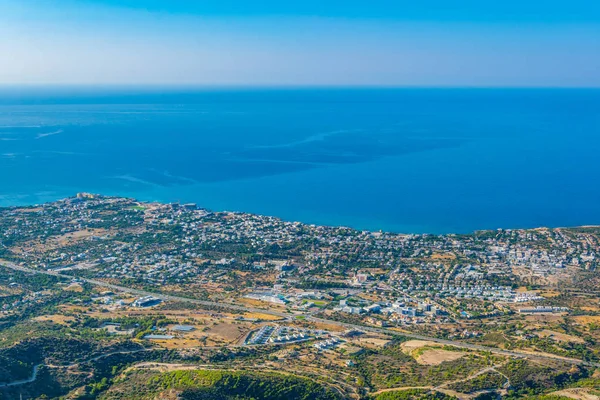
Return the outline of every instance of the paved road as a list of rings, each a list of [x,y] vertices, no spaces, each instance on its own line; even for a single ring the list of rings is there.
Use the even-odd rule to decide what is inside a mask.
[[[334,324],[352,329],[358,329],[363,331],[393,335],[398,335],[408,337],[413,339],[429,341],[452,346],[474,350],[490,352],[496,354],[514,357],[542,360],[550,360],[563,361],[567,363],[600,367],[600,363],[591,362],[544,353],[538,353],[534,354],[529,352],[517,350],[506,350],[458,341],[436,338],[418,334],[401,332],[395,330],[382,328],[370,327],[346,323],[313,317],[307,317],[308,320],[325,323]]]
[[[484,351],[506,356],[542,360],[554,360],[574,364],[600,367],[600,363],[591,362],[544,353],[533,354],[528,352],[516,350],[511,351],[452,340],[441,339],[418,334],[401,332],[390,329],[364,326],[315,317],[308,314],[295,314],[231,304],[200,300],[177,296],[168,295],[120,286],[93,279],[81,278],[52,271],[38,270],[25,267],[0,259],[0,265],[16,270],[31,273],[44,274],[69,279],[75,278],[95,285],[142,296],[152,296],[165,300],[178,301],[213,307],[221,307],[232,310],[247,312],[254,312],[277,316],[283,318],[291,318],[301,315],[308,321],[318,322],[335,325],[347,328],[390,335],[400,335],[414,339],[430,341],[446,345],[480,351]]]
[[[59,366],[46,364],[43,363],[35,365],[33,368],[32,374],[29,378],[18,380],[12,382],[6,383],[0,383],[0,388],[22,385],[28,383],[34,382],[37,378],[39,372],[39,368],[43,366],[54,368],[69,368],[80,364],[94,361],[114,355],[119,354],[128,354],[141,352],[145,352],[157,350],[167,350],[162,348],[144,348],[140,349],[130,350],[117,351],[99,355],[89,359],[73,363],[66,365]]]
[[[43,364],[38,364],[33,367],[33,371],[31,377],[28,378],[7,383],[0,383],[0,388],[4,388],[8,387],[21,385],[23,384],[30,383],[36,380],[38,375],[39,369]]]
[[[91,284],[141,296],[152,296],[164,300],[181,301],[201,305],[214,307],[214,306],[227,308],[227,309],[246,312],[254,312],[278,316],[284,318],[289,318],[294,316],[294,314],[280,312],[225,303],[220,303],[211,301],[207,301],[163,294],[152,292],[116,285],[101,281],[92,279],[78,277],[61,273],[54,271],[38,270],[25,267],[6,261],[0,259],[0,265],[16,270],[24,272],[42,274],[69,279],[76,279],[87,282]]]

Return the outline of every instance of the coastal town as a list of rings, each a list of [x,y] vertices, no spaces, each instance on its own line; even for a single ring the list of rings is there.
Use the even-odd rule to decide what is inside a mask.
[[[600,254],[600,227],[517,229],[503,229],[462,234],[434,235],[360,231],[344,227],[324,227],[240,212],[209,211],[192,204],[141,202],[131,199],[81,193],[71,198],[40,205],[0,209],[0,318],[6,326],[28,326],[31,332],[59,329],[100,342],[112,343],[108,354],[136,352],[138,358],[125,364],[132,368],[165,359],[165,354],[179,363],[205,360],[243,366],[250,355],[264,360],[265,369],[284,369],[315,378],[314,365],[328,365],[328,381],[350,398],[364,398],[391,388],[425,386],[445,395],[468,399],[487,393],[517,396],[527,390],[517,382],[503,366],[525,362],[532,369],[551,363],[555,369],[591,378],[600,362],[600,305],[597,295],[597,271]],[[465,385],[472,374],[496,374],[489,387],[481,383]],[[383,356],[394,358],[402,372],[380,365]],[[540,393],[556,387],[537,382]],[[456,367],[457,379],[441,378]],[[412,365],[412,376],[402,366]],[[114,350],[118,343],[127,349]]]

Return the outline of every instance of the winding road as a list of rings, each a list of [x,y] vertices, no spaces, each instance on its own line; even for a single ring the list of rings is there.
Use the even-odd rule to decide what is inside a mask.
[[[32,375],[28,378],[14,381],[6,383],[0,383],[0,388],[3,388],[25,384],[33,382],[37,379],[40,367],[45,366],[51,368],[69,368],[83,363],[96,361],[103,358],[118,354],[129,354],[134,353],[151,351],[158,350],[166,350],[162,348],[143,348],[141,349],[116,351],[99,355],[91,358],[70,364],[57,366],[58,365],[51,365],[42,363],[38,364],[33,367]]]
[[[29,378],[18,380],[12,382],[6,383],[0,383],[0,388],[5,388],[7,387],[16,386],[33,382],[37,379],[37,374],[38,376],[39,368],[44,365],[42,364],[38,364],[33,367],[33,371],[31,376]]]

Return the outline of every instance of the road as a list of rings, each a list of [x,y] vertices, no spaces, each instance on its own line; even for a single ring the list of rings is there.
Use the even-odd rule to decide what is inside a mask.
[[[550,360],[561,361],[573,364],[600,367],[600,363],[591,362],[544,353],[539,353],[533,354],[525,351],[515,350],[504,350],[496,348],[457,341],[436,338],[418,334],[401,332],[389,329],[370,327],[346,323],[313,317],[308,317],[307,320],[311,320],[315,322],[319,322],[333,324],[351,329],[357,329],[368,332],[379,333],[390,335],[398,335],[414,339],[434,342],[445,345],[479,351],[483,351],[501,355],[520,358],[524,358],[540,360]]]
[[[506,381],[503,387],[507,389],[510,385],[510,381],[508,377],[495,369],[506,364],[506,362],[493,366],[486,367],[466,377],[455,380],[445,382],[437,386],[429,386],[395,387],[382,389],[371,393],[372,397],[386,392],[403,391],[414,389],[423,389],[435,392],[440,392],[462,399],[471,399],[482,393],[488,393],[496,389],[485,389],[469,393],[461,393],[451,389],[448,389],[448,386],[461,382],[466,382],[488,372],[494,372],[504,377]]]
[[[390,335],[399,335],[414,339],[434,342],[477,351],[484,351],[505,356],[531,359],[545,361],[549,360],[560,361],[572,364],[600,367],[600,363],[591,362],[544,353],[533,354],[525,351],[515,350],[506,350],[452,340],[441,339],[413,333],[401,332],[390,329],[364,326],[315,317],[309,314],[289,313],[218,302],[208,301],[157,293],[116,285],[93,279],[75,277],[52,271],[39,270],[21,266],[11,262],[0,260],[0,264],[8,268],[24,272],[49,275],[67,279],[72,279],[76,278],[91,284],[141,296],[152,296],[165,300],[185,302],[212,307],[220,307],[237,311],[259,313],[277,316],[283,318],[292,318],[302,315],[308,321],[331,324],[346,328]]]
[[[29,273],[43,274],[68,279],[77,279],[98,286],[104,287],[118,291],[134,294],[141,296],[152,296],[163,300],[180,301],[201,305],[213,307],[223,307],[232,310],[247,312],[254,312],[278,316],[282,318],[289,318],[294,316],[294,314],[280,312],[231,304],[214,302],[169,295],[120,286],[97,280],[73,276],[53,271],[40,270],[24,267],[11,262],[0,260],[0,265],[4,266],[11,269]]]
[[[36,380],[38,375],[39,369],[43,364],[38,364],[33,367],[33,371],[31,377],[24,379],[11,382],[7,383],[0,383],[0,388],[4,388],[8,387],[21,385],[23,384],[30,383]]]
[[[130,354],[134,353],[161,350],[167,350],[162,348],[141,348],[143,349],[129,350],[117,351],[99,355],[92,358],[77,362],[65,365],[53,365],[41,363],[34,366],[33,369],[32,374],[29,378],[18,380],[12,382],[6,383],[0,383],[0,388],[22,385],[28,383],[34,382],[37,378],[39,371],[39,367],[45,366],[51,368],[69,368],[80,364],[94,361],[114,355],[121,354]]]

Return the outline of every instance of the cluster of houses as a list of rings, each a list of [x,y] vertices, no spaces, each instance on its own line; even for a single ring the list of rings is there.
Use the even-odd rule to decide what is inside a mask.
[[[318,342],[314,344],[314,347],[319,350],[328,350],[336,347],[343,343],[340,339],[336,337],[332,337],[332,338],[322,341]]]
[[[329,333],[324,331],[284,326],[280,326],[264,325],[257,331],[246,339],[246,344],[257,345],[272,343],[273,344],[279,344],[306,341]]]
[[[534,292],[522,292],[524,293],[519,293],[514,297],[513,302],[518,303],[523,303],[527,302],[540,301],[546,299],[542,296],[541,296]]]
[[[410,306],[408,302],[400,300],[392,303],[389,302],[375,303],[362,307],[352,306],[348,305],[347,300],[341,300],[338,307],[334,307],[334,311],[344,312],[351,314],[381,314],[387,316],[390,321],[401,321],[422,316],[434,317],[447,315],[447,312],[438,306],[435,306],[429,303],[423,302]]]
[[[270,343],[285,343],[302,341],[311,339],[312,337],[310,330],[294,328],[282,326],[283,327],[278,327],[273,331],[269,340]]]
[[[246,343],[254,345],[261,344],[266,344],[275,329],[275,327],[268,325],[264,325],[247,340]]]
[[[25,295],[18,299],[11,302],[7,302],[3,304],[0,308],[1,314],[8,315],[15,313],[18,313],[18,309],[22,306],[33,304],[37,304],[44,303],[50,295],[50,293],[43,291],[38,292],[33,292]]]

